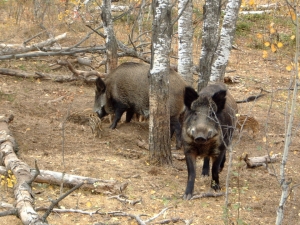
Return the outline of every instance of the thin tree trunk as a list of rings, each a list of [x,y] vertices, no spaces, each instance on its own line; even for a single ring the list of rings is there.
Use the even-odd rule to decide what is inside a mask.
[[[178,7],[179,20],[178,21],[178,71],[179,73],[189,85],[193,85],[193,75],[191,71],[193,64],[193,32],[192,21],[193,9],[192,0],[179,0]]]
[[[199,73],[198,92],[200,92],[203,87],[206,87],[210,79],[211,73],[211,68],[219,40],[219,26],[221,11],[221,0],[206,0],[203,9],[204,14],[203,15],[204,19],[203,26],[202,43],[202,47],[200,56],[199,69]]]
[[[150,104],[149,133],[149,142],[150,158],[153,163],[166,164],[172,164],[172,159],[170,143],[170,122],[169,99],[169,67],[170,62],[169,57],[171,42],[171,35],[172,31],[171,20],[171,9],[169,0],[153,0],[152,4],[153,14],[153,26],[151,59],[150,80],[150,87],[149,100]]]
[[[241,0],[228,0],[225,11],[225,14],[220,35],[220,40],[218,44],[218,47],[215,54],[215,58],[212,66],[211,71],[210,81],[223,81],[225,75],[225,71],[227,66],[234,37],[236,26],[236,22],[238,18],[238,13],[240,8],[241,2]]]
[[[113,23],[111,13],[111,0],[104,0],[101,8],[102,12],[101,13],[101,17],[103,22],[105,38],[106,38],[106,50],[107,58],[106,67],[106,71],[105,71],[108,75],[113,69],[117,67],[118,61],[117,51],[118,47],[116,39],[113,28]]]
[[[299,61],[299,52],[296,50],[299,50],[300,46],[299,20],[299,18],[298,13],[295,7],[296,23],[296,49],[294,62],[295,64],[295,68],[294,70],[295,76],[291,76],[291,79],[295,79],[290,81],[294,83],[294,85],[293,94],[290,109],[288,125],[285,135],[284,148],[281,165],[280,168],[280,183],[282,190],[279,206],[277,210],[277,212],[276,225],[281,225],[283,221],[284,215],[284,207],[287,200],[289,196],[290,184],[293,181],[288,179],[287,178],[285,174],[286,164],[288,159],[288,155],[290,148],[292,133],[293,124],[295,113],[297,97],[297,93],[299,85],[299,66],[297,62]],[[286,112],[286,117],[288,114],[288,112]]]

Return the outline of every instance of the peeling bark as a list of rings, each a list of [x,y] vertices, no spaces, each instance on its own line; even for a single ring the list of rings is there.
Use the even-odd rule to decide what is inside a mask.
[[[153,14],[153,24],[152,45],[151,58],[150,81],[149,103],[150,107],[149,130],[149,142],[150,158],[153,163],[162,164],[171,164],[172,162],[170,135],[170,120],[169,97],[169,73],[170,61],[169,56],[171,44],[171,35],[172,31],[171,20],[171,6],[169,0],[155,0],[152,2]]]
[[[14,151],[15,145],[15,141],[9,130],[8,126],[11,116],[0,115],[0,151],[0,160],[7,170],[11,170],[17,180],[17,183],[14,187],[15,203],[15,207],[17,210],[17,214],[20,219],[24,225],[30,224],[40,225],[47,224],[42,221],[37,212],[33,209],[34,202],[34,198],[32,194],[31,186],[32,175],[31,175],[29,166],[25,163],[18,159]]]
[[[189,85],[193,85],[193,75],[191,71],[191,69],[193,65],[193,59],[192,55],[193,51],[193,32],[192,21],[193,9],[192,0],[179,0],[178,7],[178,12],[180,16],[178,20],[178,71],[179,73]]]
[[[234,37],[236,26],[236,22],[238,18],[238,13],[240,8],[241,2],[241,0],[229,0],[226,6],[224,18],[220,35],[220,39],[218,45],[215,55],[214,61],[211,70],[210,81],[222,81],[224,78],[225,74],[225,70],[227,66]]]
[[[28,73],[24,71],[4,68],[0,68],[0,74],[25,78],[30,78],[47,80],[51,80],[57,82],[70,82],[78,80],[82,80],[88,83],[92,83],[95,82],[96,78],[97,78],[98,74],[94,73],[95,74],[90,73],[93,71],[76,71],[78,72],[77,76],[72,75],[70,76],[61,75],[57,75],[41,73],[35,72],[37,73]],[[101,74],[103,75],[99,75],[99,76],[103,77],[105,75]]]
[[[206,0],[203,9],[204,14],[203,17],[203,26],[202,43],[202,47],[200,56],[199,69],[199,73],[198,92],[200,92],[202,88],[207,86],[211,75],[211,68],[218,43],[219,39],[219,23],[221,12],[221,0]]]
[[[65,38],[68,35],[65,33],[49,39],[48,40],[37,43],[32,45],[33,46],[16,45],[4,44],[0,44],[0,50],[1,48],[0,55],[7,54],[14,54],[18,53],[18,54],[27,52],[39,50],[46,46],[47,46],[51,45],[60,40]]]
[[[104,0],[101,9],[102,10],[101,14],[101,18],[103,22],[104,32],[105,37],[106,41],[106,53],[107,55],[106,68],[105,72],[108,74],[114,69],[117,67],[118,62],[117,49],[118,47],[116,39],[113,28],[113,23],[111,13],[111,0]]]

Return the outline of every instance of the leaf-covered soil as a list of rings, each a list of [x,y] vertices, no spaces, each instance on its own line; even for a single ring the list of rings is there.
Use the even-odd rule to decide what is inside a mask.
[[[205,224],[209,225],[224,224],[226,217],[231,224],[274,224],[281,194],[280,179],[280,166],[289,109],[285,104],[292,99],[288,89],[290,81],[290,72],[286,71],[286,66],[291,62],[293,49],[289,54],[281,53],[270,53],[266,60],[262,58],[262,50],[247,48],[257,39],[254,33],[251,38],[240,36],[234,41],[239,50],[232,50],[226,76],[239,76],[239,83],[228,84],[229,90],[238,101],[257,94],[263,89],[266,95],[255,102],[239,104],[239,113],[254,117],[259,122],[259,133],[254,136],[251,131],[244,130],[240,135],[236,131],[233,142],[233,158],[229,174],[229,206],[225,208],[225,196],[200,198],[188,201],[182,199],[187,179],[186,161],[173,158],[173,166],[159,167],[148,163],[149,151],[136,145],[138,141],[148,141],[148,122],[133,121],[129,123],[119,123],[116,130],[109,129],[109,119],[102,120],[102,138],[95,137],[87,124],[78,124],[66,119],[69,115],[93,108],[94,94],[94,86],[79,81],[70,83],[60,83],[35,79],[26,79],[9,76],[0,75],[0,113],[14,114],[14,120],[9,126],[18,144],[18,154],[21,159],[33,168],[36,159],[40,169],[56,171],[102,179],[112,179],[121,183],[127,182],[129,186],[121,193],[131,200],[141,200],[139,204],[131,205],[110,198],[110,193],[98,194],[79,189],[59,203],[59,208],[84,210],[91,212],[97,211],[102,213],[90,215],[75,213],[52,213],[48,218],[48,222],[53,225],[86,224],[137,224],[136,220],[130,217],[114,216],[107,213],[119,211],[134,215],[140,215],[141,219],[146,220],[154,216],[164,209],[169,208],[151,223],[155,224],[166,219],[180,219],[176,224]],[[285,172],[293,187],[285,207],[285,215],[284,224],[299,224],[300,210],[299,192],[300,175],[299,129],[300,125],[299,115],[300,109],[296,106],[292,140]],[[48,58],[1,61],[0,67],[23,70],[29,72],[44,71],[52,74],[69,75],[70,71],[63,68],[57,71],[49,69],[58,57],[46,57]],[[49,207],[51,200],[60,197],[60,187],[54,185],[33,183],[33,191],[36,207]],[[242,159],[247,153],[251,157],[267,155],[265,154],[279,154],[277,162],[268,165],[268,170],[264,167],[249,169]],[[197,176],[194,193],[210,192],[210,178],[201,178],[202,159],[197,160]],[[15,30],[4,24],[6,40],[13,36],[12,43],[20,43],[37,32],[33,30],[26,36],[25,29]],[[0,185],[0,196],[2,202],[14,203],[13,189]],[[72,46],[81,38],[71,30],[76,28],[74,23],[71,27],[70,37],[64,41],[63,46]],[[0,217],[0,225],[22,224],[20,220],[14,216]],[[224,170],[220,175],[220,182],[224,193],[228,167],[228,154]],[[195,47],[195,65],[199,57],[200,48],[199,42]],[[118,36],[123,35],[123,27],[115,30]],[[87,31],[81,26],[82,32],[80,36],[84,37]],[[183,150],[173,151],[183,157]],[[95,36],[91,42],[99,42],[99,37]],[[101,56],[94,56],[99,65]],[[88,67],[78,67],[82,70],[88,70]],[[126,62],[132,59],[121,59]],[[64,32],[56,31],[56,35]],[[69,190],[64,187],[63,192]]]
[[[15,117],[9,128],[18,142],[20,158],[33,168],[36,159],[40,169],[57,171],[102,179],[112,179],[121,182],[128,182],[128,187],[122,192],[131,200],[142,200],[134,205],[125,204],[115,199],[109,199],[110,195],[102,194],[94,194],[88,191],[78,190],[58,204],[61,208],[105,212],[121,211],[141,216],[145,220],[160,212],[163,208],[170,207],[165,213],[156,219],[153,223],[164,219],[179,218],[178,224],[185,224],[184,220],[193,220],[192,224],[223,224],[225,213],[224,207],[225,196],[204,198],[187,201],[182,199],[187,179],[187,170],[184,160],[173,159],[173,167],[167,166],[159,167],[148,164],[149,152],[137,146],[137,140],[148,141],[148,122],[119,123],[117,129],[110,131],[108,118],[102,122],[102,138],[95,138],[89,126],[77,124],[66,120],[67,115],[93,107],[94,95],[94,87],[81,82],[65,83],[19,78],[0,75],[1,113],[12,113]],[[260,59],[260,51],[248,50],[246,48],[241,51],[233,51],[228,70],[235,71],[227,75],[240,77],[240,83],[227,85],[236,99],[240,100],[260,92],[260,88],[272,92],[254,102],[239,104],[239,112],[256,118],[260,125],[260,131],[254,138],[251,131],[243,131],[240,136],[236,133],[233,142],[233,159],[229,181],[229,197],[228,217],[235,225],[238,220],[249,224],[274,224],[281,193],[279,182],[280,155],[278,162],[268,165],[270,172],[264,167],[249,169],[245,167],[245,162],[241,159],[247,152],[250,156],[259,156],[266,155],[268,150],[271,154],[281,154],[284,146],[284,136],[286,124],[286,103],[290,98],[287,89],[290,77],[283,64],[272,61],[264,61]],[[101,224],[137,224],[132,218],[106,215],[87,215],[72,213],[52,213],[47,220],[52,224],[92,224],[97,222]],[[299,108],[297,106],[293,130],[293,137],[286,168],[287,177],[292,179],[291,187],[300,183],[299,122]],[[60,188],[53,185],[33,183],[33,188],[36,207],[49,206],[50,200],[58,198],[60,194]],[[300,212],[299,188],[294,188],[285,206],[285,224],[298,224]],[[200,178],[202,160],[200,158],[197,162],[197,175],[195,194],[210,191],[210,179]],[[1,186],[1,201],[13,203],[13,189]],[[21,224],[20,220],[12,216],[0,218],[2,224]],[[227,172],[228,160],[225,169],[220,175],[221,183],[224,193]],[[51,101],[63,96],[61,101]],[[182,155],[182,150],[172,151]]]

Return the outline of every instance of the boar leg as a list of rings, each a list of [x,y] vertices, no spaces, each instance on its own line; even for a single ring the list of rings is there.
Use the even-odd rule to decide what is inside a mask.
[[[209,176],[209,174],[210,162],[209,164],[210,159],[209,157],[205,157],[204,159],[202,171],[202,176]],[[220,164],[219,173],[223,170],[226,159],[226,155],[224,153],[224,156]]]
[[[179,121],[179,118],[173,117],[171,117],[170,120],[170,129],[171,139],[175,131],[176,139],[176,149],[181,149],[182,145],[181,138],[181,125]]]
[[[117,124],[120,120],[123,114],[123,113],[127,110],[123,108],[119,108],[115,111],[115,115],[112,123],[110,127],[111,129],[115,129],[117,125]]]
[[[202,176],[209,176],[209,174],[210,164],[209,166],[210,157],[205,157],[204,159],[202,171]]]
[[[224,167],[223,159],[224,161],[225,155],[225,148],[226,147],[222,146],[220,148],[220,155],[219,153],[218,157],[213,157],[212,174],[211,188],[215,190],[216,191],[220,190],[219,177],[219,173],[221,168],[220,167],[222,163]]]
[[[193,193],[195,180],[196,174],[196,157],[197,157],[195,153],[192,153],[188,152],[190,153],[185,153],[186,162],[188,171],[188,179],[186,188],[185,193],[183,197],[183,199],[187,200],[191,199]]]
[[[224,151],[224,155],[220,164],[219,173],[223,170],[226,159],[226,154]]]
[[[133,117],[134,113],[134,110],[130,108],[130,109],[127,110],[126,115],[126,122],[130,122]]]

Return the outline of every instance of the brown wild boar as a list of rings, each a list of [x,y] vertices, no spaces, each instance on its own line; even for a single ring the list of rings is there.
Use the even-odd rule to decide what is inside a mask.
[[[232,137],[236,122],[237,105],[234,99],[228,92],[224,83],[217,83],[203,88],[199,94],[192,87],[186,87],[184,97],[184,101],[186,108],[182,129],[182,140],[186,161],[188,172],[188,179],[186,189],[183,198],[187,200],[191,198],[193,193],[196,174],[196,160],[197,156],[205,157],[202,175],[208,175],[209,166],[208,163],[210,158],[212,158],[212,176],[211,187],[215,190],[220,190],[219,179],[219,172],[224,168],[226,149],[231,143]]]
[[[96,83],[94,110],[98,115],[101,118],[108,114],[114,114],[114,118],[110,128],[115,129],[123,113],[126,112],[126,122],[130,122],[134,114],[135,113],[143,116],[147,118],[149,115],[149,80],[148,76],[150,68],[150,65],[142,63],[127,62],[120,65],[103,80],[99,77],[96,81]],[[171,136],[175,131],[176,137],[176,147],[177,149],[181,148],[181,126],[179,122],[179,116],[184,110],[184,106],[183,95],[186,84],[179,74],[172,70],[170,70],[170,85],[169,89],[170,97],[169,95],[170,109],[170,124]]]

